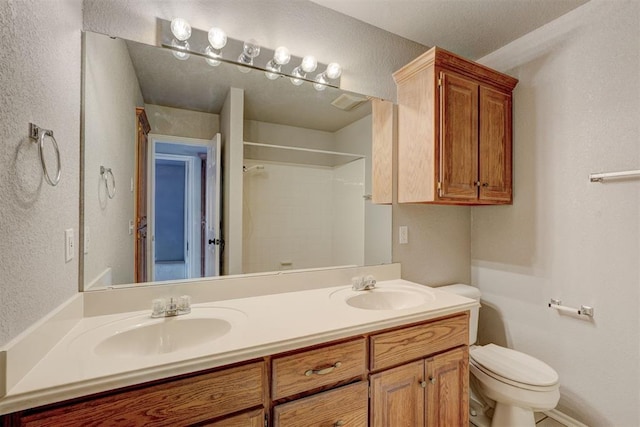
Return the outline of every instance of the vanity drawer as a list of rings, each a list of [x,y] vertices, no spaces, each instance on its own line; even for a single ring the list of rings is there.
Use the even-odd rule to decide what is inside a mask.
[[[468,312],[453,317],[377,334],[370,337],[371,360],[370,365],[371,370],[378,370],[397,365],[459,346],[468,344]]]
[[[330,427],[338,425],[353,426],[367,426],[368,418],[368,382],[360,382],[354,384],[321,393],[305,398],[279,405],[274,408],[274,426],[279,427],[295,427],[322,426]]]
[[[338,384],[343,381],[365,375],[366,369],[366,338],[361,338],[345,343],[337,344],[280,357],[272,358],[272,399],[276,400],[321,387]]]
[[[264,404],[264,379],[266,375],[264,362],[259,362],[167,382],[138,389],[121,392],[83,402],[71,404],[35,414],[26,414],[20,418],[20,426],[57,426],[116,425],[143,425],[164,426],[187,425],[201,422]]]

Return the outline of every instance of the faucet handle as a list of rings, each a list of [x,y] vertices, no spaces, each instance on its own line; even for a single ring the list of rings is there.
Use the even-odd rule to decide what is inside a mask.
[[[373,287],[377,283],[376,280],[373,275],[367,275],[363,280],[365,285],[367,286],[371,286]]]
[[[179,297],[178,304],[178,309],[181,314],[185,314],[191,312],[191,297],[188,295],[183,295]]]
[[[356,276],[351,278],[352,288],[354,290],[360,290],[362,287],[364,283],[364,277],[362,276]]]
[[[166,308],[166,303],[164,299],[161,298],[152,300],[152,312],[151,316],[154,317],[160,317],[164,316]]]

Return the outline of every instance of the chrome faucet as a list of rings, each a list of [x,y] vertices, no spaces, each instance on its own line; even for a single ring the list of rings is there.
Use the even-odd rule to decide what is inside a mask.
[[[366,276],[358,276],[352,278],[352,290],[356,291],[369,290],[374,289],[376,284],[375,278],[371,274]]]
[[[167,317],[171,317],[191,313],[191,299],[189,295],[184,295],[177,298],[171,297],[168,301],[164,299],[154,299],[152,303],[152,311],[151,318]]]

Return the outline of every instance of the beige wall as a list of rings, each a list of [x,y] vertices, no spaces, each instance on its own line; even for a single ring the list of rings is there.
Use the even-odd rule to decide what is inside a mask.
[[[211,140],[220,129],[220,117],[216,114],[188,110],[151,104],[145,104],[145,110],[149,120],[151,128],[151,133],[155,134]]]
[[[636,179],[602,184],[589,182],[589,173],[640,169],[640,3],[636,1],[593,1],[486,57],[483,62],[507,72],[520,80],[514,94],[514,205],[472,209],[472,280],[483,292],[483,306],[491,321],[490,337],[546,361],[559,372],[561,385],[560,409],[590,426],[640,426],[640,320],[638,307],[640,296],[640,181]],[[558,298],[568,306],[592,305],[595,309],[594,321],[586,321],[560,315],[546,306],[551,298]]]
[[[111,269],[112,282],[117,284],[134,282],[134,237],[128,230],[129,221],[134,220],[134,194],[130,189],[130,182],[135,179],[136,140],[137,128],[135,109],[144,105],[138,81],[124,41],[92,33],[85,33],[84,80],[84,155],[85,177],[84,200],[85,232],[89,231],[89,249],[84,256],[84,283],[86,287],[103,274],[106,269]],[[116,191],[112,199],[108,197],[105,180],[100,174],[100,166],[111,169],[116,183]]]

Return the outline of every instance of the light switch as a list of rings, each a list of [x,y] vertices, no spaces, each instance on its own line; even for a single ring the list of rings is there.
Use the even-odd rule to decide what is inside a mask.
[[[65,232],[65,262],[69,262],[74,258],[75,254],[74,233],[73,229],[66,229]]]
[[[400,226],[399,229],[399,244],[408,244],[408,227],[406,226]]]

